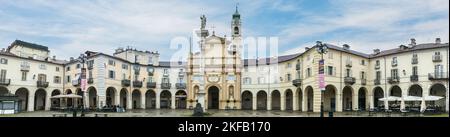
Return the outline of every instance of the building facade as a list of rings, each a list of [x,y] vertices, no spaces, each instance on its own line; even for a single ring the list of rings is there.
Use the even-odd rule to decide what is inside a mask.
[[[0,52],[0,94],[12,93],[20,97],[20,109],[24,111],[47,110],[64,104],[69,107],[83,104],[87,107],[98,108],[105,106],[119,105],[129,109],[186,109],[193,108],[198,101],[197,95],[205,94],[205,109],[279,110],[308,111],[319,112],[322,100],[326,111],[344,111],[367,110],[375,108],[391,109],[395,107],[402,109],[418,105],[422,110],[430,105],[437,106],[443,111],[448,112],[448,93],[449,43],[443,43],[438,39],[432,43],[417,44],[413,38],[408,45],[402,45],[397,48],[385,50],[375,49],[373,53],[367,54],[352,50],[349,45],[337,46],[327,43],[328,53],[321,55],[315,50],[316,46],[308,48],[302,53],[269,58],[247,59],[242,59],[242,32],[240,15],[236,9],[231,22],[231,39],[215,36],[214,30],[210,36],[203,23],[199,33],[201,38],[199,42],[201,51],[194,53],[190,51],[187,61],[183,62],[159,61],[159,52],[143,51],[130,48],[118,48],[113,55],[98,52],[86,51],[87,60],[82,64],[79,59],[72,58],[68,61],[58,60],[54,57],[49,57],[49,51],[47,47],[18,40],[14,41],[9,47]],[[326,88],[323,93],[319,87],[319,61],[322,57],[325,61],[324,66]],[[85,100],[54,100],[50,97],[61,94],[77,94],[85,97]],[[88,86],[86,92],[82,92],[80,78],[81,68],[86,68]],[[380,101],[381,98],[397,97],[398,101]],[[408,101],[409,97],[419,97],[421,101]],[[430,97],[443,97],[436,101],[426,101]]]

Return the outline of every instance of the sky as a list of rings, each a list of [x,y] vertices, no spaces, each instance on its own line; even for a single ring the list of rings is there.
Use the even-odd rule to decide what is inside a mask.
[[[188,38],[192,36],[194,30],[200,28],[200,17],[203,13],[207,18],[206,28],[214,31],[217,36],[231,35],[231,19],[237,4],[242,20],[242,31],[244,39],[248,37],[278,38],[278,42],[275,46],[279,55],[284,55],[303,52],[305,47],[311,47],[318,41],[338,45],[349,44],[351,49],[370,54],[374,48],[385,50],[408,44],[411,38],[415,38],[418,43],[429,43],[434,42],[435,38],[441,38],[443,42],[449,42],[449,0],[385,0],[381,1],[367,0],[228,0],[129,0],[76,0],[0,0],[0,48],[5,48],[17,39],[46,46],[51,50],[51,55],[55,55],[60,59],[66,59],[77,56],[87,50],[112,54],[116,48],[130,46],[139,50],[158,51],[162,60],[169,60],[176,54],[180,47],[171,45],[172,40],[181,37]],[[254,56],[248,55],[243,58],[255,58]]]

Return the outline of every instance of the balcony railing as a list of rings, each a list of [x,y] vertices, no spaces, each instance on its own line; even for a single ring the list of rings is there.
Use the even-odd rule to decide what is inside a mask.
[[[345,77],[344,80],[345,85],[346,84],[353,85],[355,82],[355,78],[353,77]]]
[[[130,80],[125,80],[127,79],[123,80],[122,79],[121,83],[123,87],[129,87],[131,82]]]
[[[148,76],[154,76],[154,72],[148,72]]]
[[[156,82],[147,82],[147,88],[156,88]]]
[[[179,72],[178,76],[180,77],[184,77],[185,76],[185,72]]]
[[[400,81],[399,77],[388,77],[388,83],[393,84],[398,84]]]
[[[171,87],[171,83],[161,83],[161,89],[170,89]]]
[[[88,70],[92,70],[93,69],[93,65],[88,65],[87,68]]]
[[[170,75],[168,73],[164,73],[163,75],[164,77],[168,77]]]
[[[397,61],[392,61],[391,63],[392,67],[396,67],[398,65]]]
[[[28,65],[21,65],[20,68],[21,66],[21,71],[29,71],[30,70],[30,66]]]
[[[375,79],[374,81],[374,85],[380,85],[381,84],[381,80],[379,79]]]
[[[375,69],[380,69],[380,65],[375,65]]]
[[[0,79],[0,85],[2,85],[6,86],[10,85],[10,81],[12,80],[8,79],[2,79],[4,78]]]
[[[361,79],[361,85],[366,85],[367,84],[367,80],[365,79]]]
[[[300,70],[300,64],[296,64],[296,70]]]
[[[37,87],[46,88],[49,86],[49,82],[43,81],[37,81]]]
[[[428,78],[429,76],[429,80],[448,80],[449,76],[448,78],[448,73],[446,72],[442,72],[438,73],[429,73]]]
[[[186,89],[186,83],[176,83],[176,89]]]
[[[94,79],[92,78],[88,78],[88,82],[87,80],[88,84],[93,84],[94,83]]]
[[[418,64],[418,58],[412,58],[411,64]]]
[[[143,86],[143,82],[141,81],[133,81],[133,87],[137,88],[141,88]]]
[[[419,78],[418,75],[411,75],[410,77],[410,81],[413,82],[417,82]]]
[[[76,80],[72,80],[72,85],[76,87],[76,86],[80,86],[81,81],[79,80],[81,79],[74,79]]]
[[[441,62],[442,60],[441,55],[433,55],[433,60],[432,58],[433,62]]]
[[[352,67],[352,61],[346,61],[346,67]]]
[[[292,82],[293,85],[297,87],[301,86],[301,79],[294,79]]]

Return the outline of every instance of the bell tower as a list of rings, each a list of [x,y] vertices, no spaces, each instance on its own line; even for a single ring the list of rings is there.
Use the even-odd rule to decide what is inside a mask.
[[[232,16],[231,29],[232,29],[231,33],[232,31],[232,37],[241,37],[241,22],[240,15],[238,11],[238,7],[236,5],[236,10],[234,14]]]

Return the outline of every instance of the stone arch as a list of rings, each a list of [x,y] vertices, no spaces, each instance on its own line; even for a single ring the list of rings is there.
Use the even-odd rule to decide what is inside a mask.
[[[345,86],[343,89],[342,94],[342,109],[345,111],[351,111],[353,110],[353,106],[352,108],[354,102],[353,101],[354,91],[353,93],[353,88],[349,86]]]
[[[28,110],[29,98],[29,94],[30,94],[28,89],[23,87],[18,89],[17,89],[15,93],[15,95],[17,95],[20,100],[19,101],[19,111],[24,111]]]
[[[299,111],[303,111],[303,107],[302,109],[303,103],[303,93],[301,89],[299,88],[297,88],[297,106]]]
[[[267,95],[266,91],[262,90],[261,90],[257,92],[257,109],[260,110],[267,110]]]
[[[160,108],[170,108],[171,106],[171,92],[167,90],[163,90],[160,94]]]
[[[187,107],[187,95],[186,91],[182,90],[178,90],[175,94],[175,104],[177,109],[186,109]]]
[[[382,107],[383,106],[384,106],[383,102],[378,99],[380,99],[385,97],[385,94],[382,88],[378,86],[374,88],[373,91],[373,101],[374,105],[373,103],[374,106],[373,107],[381,109]]]
[[[58,98],[52,98],[50,99],[51,103],[51,108],[60,107],[60,99]],[[51,96],[52,97],[57,95],[61,95],[61,94],[60,90],[56,89],[52,91]]]
[[[126,88],[122,88],[119,94],[120,101],[119,101],[120,103],[118,104],[122,107],[126,108],[127,104],[128,97],[127,99],[128,94],[128,90]]]
[[[252,110],[253,97],[252,92],[251,92],[247,90],[245,90],[242,94],[242,109],[245,110]]]
[[[426,102],[427,107],[432,107],[436,108],[437,111],[444,112],[448,112],[448,104],[447,99],[448,101],[448,95],[447,91],[448,91],[447,87],[443,84],[439,83],[434,83],[436,84],[431,85],[429,90],[429,96],[436,96],[443,97],[442,99],[435,101],[430,101]]]
[[[34,110],[45,110],[46,100],[47,93],[45,89],[39,88],[41,89],[37,89],[35,93],[34,108]]]
[[[141,91],[138,89],[134,89],[132,92],[131,96],[132,98],[132,109],[137,109],[141,108]]]
[[[271,108],[272,106],[271,110],[280,110],[281,108],[281,95],[279,91],[277,90],[275,90],[271,92]]]
[[[117,90],[113,87],[108,87],[106,90],[106,105],[108,106],[117,105],[118,103],[117,101],[116,103],[116,98]]]
[[[88,95],[89,108],[98,108],[99,106],[98,102],[98,98],[97,91],[95,87],[92,86],[87,89]],[[102,105],[104,104],[99,104]]]
[[[291,89],[287,89],[285,92],[285,110],[293,110],[293,101],[294,103],[293,98],[293,93]]]
[[[306,110],[309,111],[313,111],[314,107],[313,109],[314,103],[313,105],[314,100],[314,96],[313,89],[311,86],[307,86],[305,89],[306,103],[307,107],[306,105]]]
[[[367,97],[368,99],[367,95],[368,97],[367,89],[364,87],[360,87],[358,91],[358,109],[361,110],[365,111],[366,110],[370,107],[368,107],[368,102]]]
[[[155,91],[150,89],[149,91],[148,89],[145,95],[146,101],[145,100],[146,106],[146,108],[149,109],[155,109],[156,107],[156,93]]]
[[[325,87],[325,92],[323,96],[324,96],[324,101],[323,99],[324,105],[324,111],[328,112],[332,112],[336,111],[336,98],[337,88],[333,85],[330,84]]]

